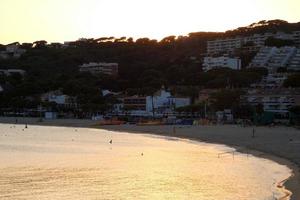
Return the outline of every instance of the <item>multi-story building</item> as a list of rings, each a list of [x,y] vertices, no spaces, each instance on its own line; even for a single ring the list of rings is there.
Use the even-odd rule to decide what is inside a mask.
[[[273,37],[279,39],[289,40],[293,40],[298,47],[300,44],[300,31],[295,31],[290,34],[281,32],[273,33],[255,34],[250,36],[244,37],[237,37],[233,38],[221,39],[210,41],[207,42],[207,53],[210,55],[226,53],[231,53],[235,51],[237,49],[241,48],[248,43],[252,43],[251,49],[249,50],[259,50],[261,46],[262,47],[265,46],[265,42],[268,38]]]
[[[64,94],[59,90],[55,90],[57,91],[51,91],[42,95],[41,96],[41,101],[44,102],[51,102],[55,103],[60,106],[68,107],[69,108],[73,108],[77,107],[77,105],[76,98]]]
[[[251,84],[251,88],[262,89],[272,89],[281,88],[283,86],[284,82],[287,78],[287,74],[277,73],[275,74],[268,74],[267,76],[263,77],[261,81],[259,83]]]
[[[294,41],[297,46],[300,47],[300,31],[294,31],[293,34]]]
[[[253,106],[262,105],[264,110],[265,111],[274,113],[279,118],[288,118],[289,114],[289,109],[294,106],[299,105],[300,105],[300,91],[298,90],[290,90],[284,89],[286,90],[278,89],[274,89],[270,90],[253,90],[247,92],[249,93],[241,98],[247,103]]]
[[[89,72],[93,74],[100,74],[100,73],[108,75],[117,76],[118,74],[118,63],[106,63],[102,62],[98,63],[91,62],[91,63],[81,65],[80,67],[79,65],[79,71],[82,72]]]
[[[289,68],[291,64],[292,63],[290,62],[295,63],[294,67],[297,68],[297,53],[299,49],[295,48],[297,47],[291,47],[288,46],[279,48],[275,47],[265,47],[261,48],[261,49],[254,58],[249,65],[249,67],[264,67],[268,69],[270,73],[276,73],[278,68],[282,67],[286,67]]]
[[[300,49],[297,49],[292,58],[291,58],[287,67],[288,70],[299,71],[300,71]]]
[[[15,74],[19,74],[23,76],[24,76],[26,72],[25,70],[17,69],[0,69],[0,75],[10,76],[11,75]]]
[[[274,55],[277,48],[275,47],[263,47],[265,48],[261,48],[259,52],[256,55],[252,61],[249,66],[252,67],[262,67],[266,66],[270,58]]]
[[[152,116],[154,112],[155,116],[161,116],[171,112],[176,108],[185,106],[190,105],[190,99],[188,98],[183,98],[173,97],[170,92],[168,92],[164,90],[160,90],[157,92],[152,96],[135,96],[127,97],[123,98],[123,107],[122,105],[123,110],[131,115],[138,116]]]
[[[231,58],[226,56],[222,56],[220,57],[205,57],[204,60],[203,65],[203,69],[204,71],[208,71],[212,69],[221,68],[230,68],[236,70],[240,70],[241,68],[241,59],[237,58]]]
[[[243,39],[238,37],[236,38],[221,39],[210,41],[207,42],[207,53],[211,55],[215,54],[224,53],[230,53],[234,52],[235,49],[240,48],[241,48],[243,43]]]
[[[270,59],[268,67],[272,68],[285,67],[287,66],[290,60],[294,55],[297,49],[295,48],[297,47],[281,47],[283,48],[278,48],[274,56]]]
[[[6,45],[6,49],[5,51],[1,51],[0,54],[0,58],[5,59],[11,58],[15,58],[16,59],[22,57],[20,56],[26,52],[26,50],[25,49],[21,49],[20,46],[21,45],[17,42],[18,43],[14,43]]]

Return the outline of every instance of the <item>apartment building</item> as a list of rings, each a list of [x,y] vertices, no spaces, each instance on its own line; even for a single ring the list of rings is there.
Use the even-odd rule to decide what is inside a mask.
[[[185,106],[190,105],[190,98],[186,98],[176,97],[172,96],[171,93],[163,89],[158,91],[152,96],[136,96],[138,95],[123,98],[123,105],[122,107],[124,111],[131,115],[136,116],[152,116],[154,111],[156,116],[161,116],[167,113],[171,112],[176,108]]]
[[[221,53],[233,53],[235,49],[240,48],[241,48],[243,43],[243,39],[238,37],[236,38],[221,39],[210,41],[207,42],[207,53],[211,55]]]
[[[300,71],[300,49],[297,49],[294,54],[292,58],[291,58],[287,67],[288,70],[296,71]]]
[[[293,37],[296,45],[299,47],[300,47],[300,31],[294,31],[293,33]]]
[[[203,69],[204,71],[208,71],[213,69],[222,68],[230,68],[236,70],[240,70],[241,68],[241,59],[237,58],[231,58],[226,56],[222,56],[220,57],[205,57],[204,60],[203,65]]]
[[[299,105],[300,105],[300,91],[298,90],[276,89],[273,89],[269,90],[254,90],[248,91],[247,95],[242,96],[242,100],[247,103],[253,106],[256,106],[260,104],[263,106],[264,111],[273,113],[278,116],[276,117],[283,118],[288,118],[289,114],[289,109],[294,106]]]
[[[270,37],[273,37],[278,39],[291,40],[295,41],[296,45],[300,46],[300,31],[295,31],[290,34],[281,32],[273,33],[255,34],[250,36],[244,37],[237,37],[233,38],[221,39],[210,41],[207,42],[207,53],[210,55],[218,54],[223,53],[231,53],[235,51],[235,49],[242,48],[243,46],[244,45],[248,43],[252,43],[253,45],[250,50],[257,50],[265,45],[265,41]]]
[[[268,74],[267,76],[263,77],[261,81],[259,83],[251,84],[251,88],[262,89],[274,89],[281,88],[283,85],[285,80],[287,79],[288,75],[289,74],[281,73],[276,73],[274,74]]]
[[[21,45],[17,42],[18,43],[14,43],[6,45],[5,51],[0,51],[0,59],[4,59],[13,58],[17,59],[21,57],[21,55],[25,53],[26,51],[25,49],[21,49],[20,46]]]
[[[59,90],[55,90],[57,91],[52,91],[42,94],[41,97],[40,96],[42,102],[52,102],[57,104],[58,105],[70,108],[74,108],[77,107],[77,102],[75,97],[72,97],[64,94]]]
[[[0,69],[0,75],[10,76],[14,74],[18,74],[22,76],[24,76],[26,72],[25,70],[17,69]]]
[[[79,67],[79,71],[82,72],[89,72],[93,74],[100,74],[100,73],[108,75],[117,76],[118,74],[118,63],[106,63],[102,62],[98,63],[92,62],[90,63],[84,64],[80,66]]]
[[[261,48],[261,49],[254,58],[249,65],[249,67],[264,67],[268,69],[270,73],[276,73],[278,68],[282,67],[286,67],[289,68],[292,63],[294,63],[293,67],[297,68],[297,57],[300,56],[296,53],[300,50],[295,47],[291,47],[287,46],[279,48],[275,47],[265,47]]]

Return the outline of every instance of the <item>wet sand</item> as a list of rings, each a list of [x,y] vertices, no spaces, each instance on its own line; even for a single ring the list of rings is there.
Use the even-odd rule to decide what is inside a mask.
[[[287,189],[293,192],[292,200],[300,200],[300,177],[299,173],[300,159],[300,130],[290,127],[243,127],[235,125],[196,126],[140,126],[132,125],[110,126],[95,126],[96,122],[91,120],[62,119],[52,120],[45,120],[39,123],[37,118],[18,118],[18,124],[28,124],[54,126],[85,127],[91,127],[124,132],[135,133],[146,133],[184,138],[202,141],[205,142],[229,145],[236,148],[240,152],[252,154],[256,156],[267,158],[288,166],[292,169],[294,173],[292,177],[285,182],[284,185]],[[0,118],[0,123],[15,123],[15,118]],[[255,128],[255,136],[253,139],[252,134],[253,128]]]

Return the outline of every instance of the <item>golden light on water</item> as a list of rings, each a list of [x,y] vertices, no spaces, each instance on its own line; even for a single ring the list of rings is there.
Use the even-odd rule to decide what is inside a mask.
[[[124,36],[143,37],[147,37],[159,39],[169,35],[179,35],[197,31],[222,31],[248,25],[259,20],[278,19],[287,20],[291,22],[300,21],[300,13],[298,10],[300,3],[298,0],[209,0],[143,0],[44,0],[0,0],[0,22],[1,26],[0,39],[0,43],[7,43],[16,41],[27,42],[31,42],[43,39],[50,41],[61,41],[75,40],[81,37],[88,37],[114,36],[119,37]]]
[[[267,160],[239,154],[237,154],[233,160],[231,155],[224,155],[220,158],[216,155],[233,149],[219,145],[212,145],[167,138],[104,131],[93,129],[80,129],[76,131],[72,128],[39,127],[31,126],[22,132],[23,125],[12,128],[8,125],[0,125],[1,130],[0,139],[0,199],[6,200],[17,199],[37,199],[42,200],[51,199],[55,200],[64,199],[153,199],[161,200],[166,199],[199,199],[203,200],[224,199],[236,200],[245,199],[253,200],[260,199],[270,199],[273,194],[279,196],[284,195],[276,187],[274,183],[287,178],[290,174],[290,170],[286,167]],[[113,143],[109,144],[111,138]]]

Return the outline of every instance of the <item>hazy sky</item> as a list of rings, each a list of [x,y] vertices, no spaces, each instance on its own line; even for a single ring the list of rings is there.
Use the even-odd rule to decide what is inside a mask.
[[[13,41],[28,42],[44,39],[50,42],[56,41],[60,42],[72,40],[75,40],[81,37],[90,38],[97,38],[103,36],[119,36],[146,37],[160,39],[169,35],[185,35],[190,32],[203,31],[223,31],[241,26],[245,26],[263,19],[282,19],[292,22],[296,22],[300,21],[300,0],[0,0],[0,43],[6,44]]]

